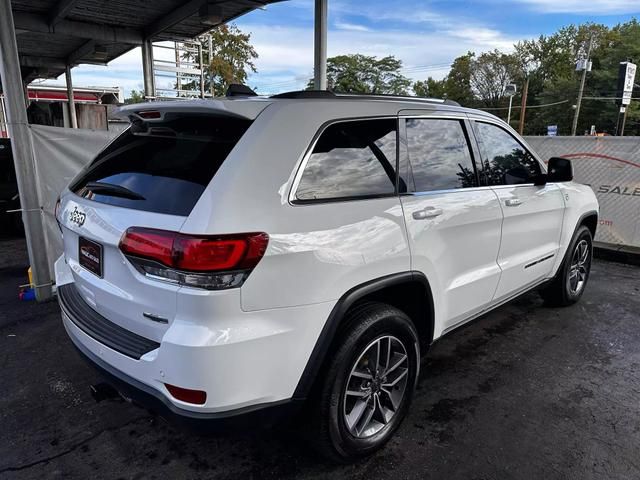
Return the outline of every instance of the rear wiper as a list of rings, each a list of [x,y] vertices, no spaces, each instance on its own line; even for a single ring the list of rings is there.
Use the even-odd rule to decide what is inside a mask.
[[[98,194],[104,194],[116,197],[120,197],[135,200],[145,200],[145,197],[125,187],[113,184],[101,182],[87,182],[84,188]]]

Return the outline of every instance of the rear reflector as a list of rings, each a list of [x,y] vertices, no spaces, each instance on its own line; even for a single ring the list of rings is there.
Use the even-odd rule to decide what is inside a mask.
[[[119,248],[137,268],[146,274],[172,281],[202,288],[215,289],[231,288],[241,285],[265,253],[269,238],[266,233],[249,233],[213,236],[188,235],[175,232],[131,226],[125,233],[120,242]]]
[[[193,404],[202,405],[206,402],[207,395],[205,391],[195,390],[188,389],[168,384],[165,384],[166,388],[173,397],[179,400],[184,402]]]

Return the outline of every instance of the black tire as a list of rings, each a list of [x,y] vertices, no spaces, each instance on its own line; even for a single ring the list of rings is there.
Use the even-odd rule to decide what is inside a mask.
[[[580,226],[576,232],[568,248],[561,266],[556,276],[549,285],[539,292],[544,300],[546,305],[556,307],[572,305],[580,299],[584,292],[589,278],[592,259],[593,249],[592,235],[589,229],[585,226]],[[580,270],[580,276],[585,275],[580,287],[576,290],[572,288],[572,281],[575,281],[576,277],[572,275],[573,271],[571,265],[575,263],[578,247],[583,245],[586,241],[586,258],[583,265],[584,271]]]
[[[312,428],[308,433],[312,441],[323,456],[335,462],[346,463],[368,455],[383,447],[399,426],[406,415],[414,393],[419,367],[419,339],[412,321],[401,311],[388,305],[379,303],[367,303],[353,309],[345,320],[345,327],[338,334],[339,342],[331,353],[311,408]],[[350,429],[347,418],[356,418],[358,414],[347,416],[348,404],[352,401],[361,402],[366,400],[367,407],[360,421],[361,425],[373,425],[361,435],[370,435],[360,439],[357,434],[358,420]],[[362,379],[362,384],[353,385],[361,380],[353,373],[362,366],[369,372],[370,361],[376,349],[377,344],[378,358],[383,358],[378,365],[388,365],[381,369],[382,373],[369,380]],[[347,387],[352,391],[359,388],[369,393],[363,398],[347,396]],[[396,396],[395,410],[385,425],[376,419],[386,420],[393,406],[392,394]],[[402,351],[406,351],[406,362],[391,370],[402,358]],[[400,382],[391,387],[383,382],[393,382],[396,377],[402,376]],[[368,421],[369,405],[373,406],[373,416]],[[377,428],[382,428],[377,432],[369,434]],[[397,393],[402,383],[402,393]],[[369,382],[369,387],[365,389],[365,382]],[[352,414],[357,410],[353,407]]]

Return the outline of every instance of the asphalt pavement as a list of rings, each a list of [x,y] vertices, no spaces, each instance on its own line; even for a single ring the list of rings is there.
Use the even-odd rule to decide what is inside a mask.
[[[98,375],[81,360],[63,331],[57,303],[19,302],[16,287],[26,281],[27,262],[24,239],[0,238],[0,479],[82,478],[137,479],[149,478],[196,479],[404,479],[640,479],[640,267],[600,259],[594,262],[591,278],[581,303],[565,309],[545,308],[536,293],[530,293],[452,333],[434,345],[423,363],[418,389],[409,415],[387,448],[370,458],[349,466],[334,466],[317,457],[298,437],[286,430],[263,432],[245,431],[233,436],[200,437],[174,428],[147,412],[124,401],[108,400],[96,403],[90,395],[88,386],[99,381]]]

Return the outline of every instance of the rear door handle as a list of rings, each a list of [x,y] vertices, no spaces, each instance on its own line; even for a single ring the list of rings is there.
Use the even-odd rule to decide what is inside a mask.
[[[422,220],[436,217],[442,214],[443,210],[440,208],[430,207],[426,207],[426,208],[412,212],[412,217],[416,220]]]
[[[511,198],[513,199],[509,199],[505,200],[505,205],[508,206],[517,206],[521,205],[522,201],[518,198]]]

